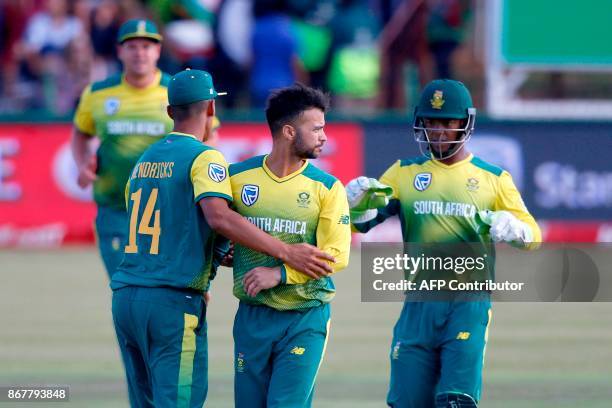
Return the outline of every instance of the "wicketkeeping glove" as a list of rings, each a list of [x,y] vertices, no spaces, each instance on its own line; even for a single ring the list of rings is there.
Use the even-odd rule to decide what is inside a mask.
[[[369,221],[377,217],[378,209],[387,205],[393,192],[392,188],[381,183],[378,180],[362,176],[350,181],[346,186],[347,197],[350,209],[351,223],[361,223]]]
[[[489,231],[491,238],[494,242],[506,242],[512,244],[516,244],[523,246],[532,242],[533,238],[531,228],[525,223],[516,218],[513,214],[507,211],[494,211],[485,210],[479,212],[477,216],[483,224],[490,226]]]

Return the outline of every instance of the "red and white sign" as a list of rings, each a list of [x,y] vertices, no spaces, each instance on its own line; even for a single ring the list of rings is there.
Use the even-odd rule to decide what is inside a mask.
[[[76,183],[77,170],[71,155],[69,143],[71,128],[69,124],[40,124],[33,125],[15,124],[11,125],[0,125],[0,247],[54,247],[69,243],[94,242],[93,225],[96,209],[91,199],[91,189],[81,190]],[[363,138],[361,126],[351,124],[331,124],[326,126],[327,142],[321,157],[313,162],[319,167],[333,174],[345,183],[363,173]],[[246,159],[252,156],[269,152],[271,148],[271,139],[267,127],[262,124],[225,124],[220,130],[220,142],[218,148],[230,163]]]

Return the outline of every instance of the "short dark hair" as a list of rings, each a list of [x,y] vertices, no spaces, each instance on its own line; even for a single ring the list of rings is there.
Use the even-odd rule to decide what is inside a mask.
[[[324,113],[328,112],[330,103],[329,96],[320,90],[309,87],[298,82],[291,86],[274,90],[268,98],[265,112],[268,125],[273,135],[286,124],[296,119],[305,111],[314,108],[319,109]]]
[[[171,105],[173,120],[176,121],[183,121],[189,119],[190,117],[198,115],[202,110],[206,108],[206,104],[210,101],[206,100],[203,100],[192,103],[183,105]]]

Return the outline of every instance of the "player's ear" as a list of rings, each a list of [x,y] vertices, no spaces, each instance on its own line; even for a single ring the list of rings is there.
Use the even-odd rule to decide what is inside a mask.
[[[211,117],[215,116],[216,111],[215,104],[215,100],[213,99],[209,101],[207,108],[207,114],[210,118]]]
[[[282,136],[286,139],[290,141],[294,141],[292,140],[294,139],[296,134],[296,130],[293,126],[289,124],[285,124],[282,128]]]

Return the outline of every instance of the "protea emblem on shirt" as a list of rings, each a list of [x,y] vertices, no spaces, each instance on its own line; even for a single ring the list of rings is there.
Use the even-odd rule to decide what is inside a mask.
[[[215,163],[211,163],[209,164],[208,173],[209,177],[214,181],[218,183],[223,181],[226,177],[226,168],[223,166]]]
[[[427,189],[431,183],[432,178],[432,174],[430,173],[419,173],[415,176],[413,184],[416,190],[421,191],[423,191]]]
[[[479,180],[471,177],[467,179],[466,187],[468,191],[473,192],[477,191],[479,188]]]
[[[259,194],[259,186],[250,184],[247,184],[242,187],[241,198],[242,202],[247,206],[251,206],[257,201]]]
[[[115,115],[119,110],[120,104],[120,100],[116,98],[107,98],[104,103],[105,113],[110,116]]]
[[[297,202],[299,207],[305,208],[309,208],[308,207],[311,201],[310,198],[310,194],[306,192],[302,192],[298,194]]]

